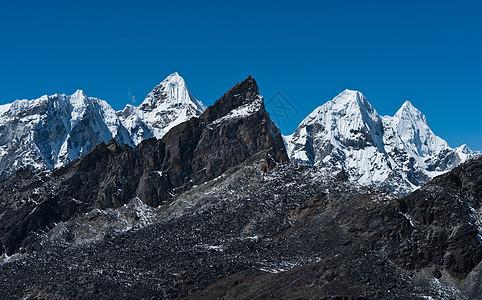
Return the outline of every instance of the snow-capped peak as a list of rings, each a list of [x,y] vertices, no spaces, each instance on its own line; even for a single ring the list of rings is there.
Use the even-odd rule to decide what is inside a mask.
[[[73,98],[86,98],[86,96],[83,90],[80,89],[78,90],[73,94],[70,96]]]
[[[322,112],[331,111],[342,116],[351,116],[363,114],[371,114],[370,118],[372,118],[376,115],[378,115],[371,105],[364,96],[361,92],[353,90],[346,89],[338,95],[320,107]]]
[[[145,111],[150,111],[156,108],[168,108],[174,105],[194,105],[197,110],[201,113],[207,108],[190,93],[183,78],[176,72],[170,75],[152,90],[147,96],[143,102],[139,107],[140,108]]]
[[[376,167],[378,163],[367,157],[384,156],[383,149],[383,126],[381,118],[361,92],[350,90],[345,90],[331,100],[319,107],[302,122],[294,134],[285,138],[290,159],[295,163],[332,168],[345,171],[362,182],[373,182],[370,169]]]
[[[292,135],[284,137],[290,159],[294,163],[325,167],[336,172],[344,170],[350,180],[362,184],[385,188],[397,193],[406,193],[418,187],[433,177],[449,170],[473,155],[471,150],[463,146],[452,150],[445,141],[434,134],[427,124],[425,116],[407,100],[394,116],[381,117],[361,93],[353,90],[345,90],[334,98],[316,109],[303,121]]]
[[[413,105],[409,100],[408,100],[403,103],[403,104],[399,110],[398,110],[394,116],[395,119],[406,119],[419,120],[426,124],[427,124],[426,117],[416,108]]]
[[[411,100],[407,100],[403,103],[401,108],[404,108],[405,107],[409,109],[416,109],[410,101]]]
[[[193,96],[188,89],[184,80],[176,71],[170,75],[158,85],[148,94],[143,102],[137,108],[129,105],[123,110],[117,113],[120,120],[129,133],[134,143],[137,144],[143,140],[152,137],[160,138],[173,127],[193,117],[196,117],[202,114],[207,107]]]
[[[373,110],[373,109],[370,103],[369,103],[361,92],[354,90],[345,89],[345,90],[338,95],[330,101],[335,103],[338,105],[346,106],[350,105],[354,105],[363,110],[365,109],[369,110]]]
[[[51,168],[62,165],[85,154],[101,142],[107,142],[114,137],[121,144],[133,144],[125,129],[121,124],[114,111],[107,102],[95,98],[87,97],[83,91],[79,90],[69,96],[64,94],[60,95],[56,94],[51,96],[45,95],[35,100],[18,100],[9,105],[0,108],[0,112],[5,111],[0,117],[0,136],[6,137],[0,140],[0,180],[11,174],[21,167],[37,169]]]
[[[467,154],[472,152],[472,150],[465,144],[462,145],[456,148],[455,149],[460,152],[465,153]]]
[[[480,156],[482,154],[478,151],[473,151],[465,144],[462,145],[454,149],[457,154],[461,159],[461,161],[465,161],[472,158]]]
[[[361,92],[354,90],[346,89],[343,91],[332,100],[332,101],[337,102],[351,102],[356,101],[358,104],[363,99],[365,98]]]
[[[331,100],[319,107],[301,123],[305,125],[312,124],[323,124],[324,132],[333,144],[341,145],[347,140],[357,140],[357,143],[366,138],[371,139],[377,139],[376,144],[381,143],[380,137],[381,135],[381,118],[364,96],[358,91],[350,90],[346,89]],[[370,137],[365,133],[376,133],[379,137]]]
[[[434,134],[427,123],[426,117],[416,108],[412,105],[410,101],[406,101],[394,116],[394,117],[388,120],[387,125],[388,126],[396,130],[396,139],[397,147],[405,149],[411,149],[421,156],[432,155],[448,148],[448,144],[442,139]]]
[[[107,142],[114,137],[119,144],[127,144],[133,146],[148,138],[155,137],[160,138],[172,127],[193,117],[198,116],[205,110],[205,106],[190,93],[183,78],[177,73],[172,73],[149,93],[143,103],[138,107],[127,105],[123,111],[115,112],[107,102],[95,98],[89,97],[80,89],[71,95],[57,94],[50,96],[45,95],[37,99],[31,100],[17,100],[10,104],[0,105],[0,137],[5,137],[0,140],[0,179],[7,177],[21,167],[40,169],[56,167],[82,156],[101,142]]]

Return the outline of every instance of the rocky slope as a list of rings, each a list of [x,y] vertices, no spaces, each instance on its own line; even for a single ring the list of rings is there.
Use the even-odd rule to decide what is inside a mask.
[[[370,186],[386,189],[397,194],[406,194],[421,186],[432,178],[450,170],[467,159],[479,154],[472,151],[465,145],[455,149],[450,148],[446,142],[432,132],[427,123],[425,116],[407,100],[394,117],[380,116],[363,95],[358,91],[345,90],[332,100],[319,107],[304,120],[293,134],[285,137],[286,144],[291,161],[296,164],[303,164],[331,169],[335,173],[343,170],[351,181]]]
[[[93,210],[56,224],[47,233],[38,233],[39,247],[34,253],[8,256],[0,268],[0,293],[3,299],[68,298],[155,298],[168,299],[182,297],[190,299],[290,299],[294,298],[317,299],[480,299],[481,265],[481,244],[477,239],[477,222],[472,220],[479,219],[482,160],[467,163],[408,197],[397,199],[387,193],[356,186],[346,181],[340,181],[320,169],[298,168],[288,164],[280,164],[269,173],[261,171],[266,157],[261,151],[207,183],[198,185],[173,197],[169,205],[149,208],[136,199],[117,209]],[[475,212],[468,213],[465,200]],[[432,195],[431,201],[423,201],[427,194]]]
[[[12,103],[0,106],[0,180],[4,179],[20,168],[26,168],[34,170],[43,170],[61,166],[75,159],[83,156],[101,142],[106,143],[113,138],[120,144],[125,144],[133,147],[145,139],[153,137],[161,138],[168,130],[178,124],[202,113],[205,107],[200,101],[196,100],[188,90],[184,81],[178,74],[174,73],[167,78],[148,95],[143,103],[138,107],[128,106],[122,111],[116,113],[108,103],[99,99],[88,97],[80,90],[72,95],[60,95],[46,96],[33,100],[18,100]]]
[[[471,160],[436,178],[420,189],[405,197],[396,197],[386,192],[350,183],[343,171],[335,176],[323,168],[290,165],[280,132],[267,115],[255,81],[250,77],[232,88],[201,115],[172,128],[161,140],[147,139],[134,148],[111,141],[107,144],[101,143],[85,156],[57,169],[42,172],[22,171],[0,183],[0,261],[0,299],[113,299],[168,299],[185,297],[189,299],[294,299],[481,299],[482,265],[481,216],[482,184],[482,158]]]

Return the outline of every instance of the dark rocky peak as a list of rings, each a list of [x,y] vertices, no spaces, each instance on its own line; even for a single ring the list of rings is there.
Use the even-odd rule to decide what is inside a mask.
[[[229,90],[218,100],[211,106],[207,108],[201,117],[208,122],[211,122],[222,117],[226,115],[231,111],[237,108],[246,103],[256,100],[259,95],[258,92],[258,87],[256,82],[254,78],[249,76],[245,80],[237,84]]]
[[[268,170],[280,162],[289,162],[280,132],[265,110],[262,97],[258,93],[258,87],[255,80],[250,76],[245,80],[237,84],[227,92],[201,115],[199,119],[194,118],[174,128],[165,135],[162,140],[166,145],[166,157],[169,161],[165,166],[167,171],[176,184],[199,184],[217,177],[230,168],[241,163],[254,154],[260,152],[266,152],[266,161],[264,171]]]
[[[97,164],[110,160],[114,157],[124,152],[133,149],[128,145],[124,144],[120,146],[115,139],[112,139],[106,144],[102,142],[96,146],[89,152],[84,156],[74,161],[74,163],[65,170],[73,169],[78,170],[88,169],[92,169]]]

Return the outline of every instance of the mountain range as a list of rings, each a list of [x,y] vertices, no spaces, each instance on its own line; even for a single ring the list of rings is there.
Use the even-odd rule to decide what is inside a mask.
[[[354,299],[482,299],[482,157],[472,157],[405,196],[353,183],[344,170],[333,175],[333,170],[319,166],[309,166],[292,163],[280,131],[267,113],[255,79],[249,78],[235,85],[201,114],[173,127],[160,138],[145,139],[134,147],[113,138],[106,143],[101,142],[85,155],[61,166],[39,171],[22,168],[0,183],[0,299]],[[358,140],[358,148],[369,147],[367,129]],[[381,130],[383,126],[364,121],[375,129]],[[368,115],[376,116],[373,109]]]
[[[479,153],[471,151],[465,144],[452,150],[442,138],[435,135],[428,126],[425,116],[407,100],[393,117],[387,116],[380,116],[363,95],[359,91],[345,90],[334,98],[316,109],[304,119],[293,134],[284,137],[289,155],[293,163],[325,168],[335,172],[344,171],[350,180],[363,185],[386,189],[397,194],[406,194],[414,190],[436,176],[448,171]]]
[[[306,117],[292,135],[284,136],[287,151],[292,163],[324,168],[336,173],[343,171],[350,181],[363,185],[385,189],[396,194],[408,194],[434,177],[450,170],[466,160],[479,154],[470,150],[466,145],[453,149],[442,139],[434,134],[428,126],[425,116],[407,100],[393,117],[379,115],[362,94],[357,91],[345,90],[332,100],[319,107]],[[62,95],[43,96],[34,100],[18,100],[10,104],[0,106],[0,181],[21,168],[40,170],[55,168],[85,155],[101,142],[107,143],[113,137],[120,146],[124,144],[134,147],[142,141],[153,137],[160,139],[173,127],[194,117],[199,117],[207,107],[192,95],[179,73],[173,73],[152,90],[138,107],[127,104],[123,110],[115,112],[105,101],[87,96],[80,90],[70,96]]]
[[[103,100],[86,96],[84,92],[80,90],[69,96],[64,94],[60,95],[45,96],[32,100],[18,100],[12,103],[0,106],[0,180],[12,175],[15,171],[21,168],[26,168],[37,170],[49,169],[61,166],[86,154],[101,142],[107,142],[113,138],[120,144],[125,144],[133,147],[145,139],[154,137],[160,138],[171,128],[193,117],[198,116],[205,110],[205,106],[199,101],[194,98],[187,88],[183,79],[175,72],[168,77],[152,90],[138,107],[127,105],[122,111],[116,112],[108,103]]]

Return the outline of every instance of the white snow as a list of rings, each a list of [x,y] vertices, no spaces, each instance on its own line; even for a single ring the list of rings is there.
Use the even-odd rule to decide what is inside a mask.
[[[46,95],[34,100],[17,100],[10,104],[0,105],[0,136],[5,137],[0,142],[0,165],[5,166],[0,172],[0,176],[5,176],[11,174],[20,167],[32,167],[36,169],[52,168],[59,167],[68,162],[84,155],[102,141],[106,143],[113,138],[120,144],[136,145],[145,139],[153,137],[161,138],[169,129],[202,113],[206,107],[189,92],[183,79],[177,73],[173,73],[151,91],[142,104],[138,108],[128,104],[125,109],[116,113],[106,101],[86,96],[83,90],[78,90],[70,96],[64,94]]]
[[[413,191],[428,179],[448,171],[469,158],[475,156],[473,152],[465,145],[455,149],[450,148],[444,140],[434,134],[427,124],[426,117],[407,100],[393,117],[387,116],[381,117],[360,92],[346,89],[332,100],[317,108],[304,119],[293,134],[284,138],[288,154],[293,163],[324,167],[330,169],[334,172],[345,171],[351,181],[365,185],[383,187],[392,186],[402,193]],[[412,173],[419,174],[417,179],[413,179]]]
[[[260,110],[263,102],[263,97],[257,94],[257,98],[253,101],[247,102],[248,103],[242,105],[231,111],[226,115],[214,121],[210,124],[208,125],[216,125],[224,122],[230,120],[236,119],[245,118],[251,115],[252,115]]]
[[[207,107],[193,96],[189,91],[183,78],[177,73],[173,73],[152,90],[141,104],[137,107],[128,104],[124,109],[117,114],[122,123],[129,133],[132,140],[136,144],[147,138],[155,137],[159,139],[172,128],[177,125],[192,118],[200,115]]]
[[[31,100],[18,100],[10,104],[0,106],[0,134],[8,138],[0,140],[0,161],[6,165],[4,172],[12,172],[20,167],[27,166],[36,169],[51,168],[62,165],[85,154],[100,142],[106,142],[115,137],[127,144],[132,144],[127,133],[123,128],[113,109],[103,100],[87,97],[83,91],[79,90],[70,96],[57,94],[50,96],[45,95],[37,99]]]
[[[205,248],[209,250],[222,251],[220,252],[224,251],[224,247],[221,245],[204,245],[204,249]]]
[[[414,222],[410,215],[406,213],[398,212],[402,215],[408,220],[411,226],[411,227],[415,229],[416,227]]]

